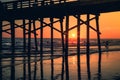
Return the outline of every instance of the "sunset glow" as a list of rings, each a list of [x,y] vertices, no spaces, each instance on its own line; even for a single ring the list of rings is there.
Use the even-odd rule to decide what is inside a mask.
[[[76,34],[73,33],[71,34],[73,39],[74,38],[76,37]]]
[[[109,13],[105,13],[100,15],[99,26],[100,24],[100,31],[102,34],[101,33],[101,38],[120,38],[120,21],[119,23],[120,16],[120,12],[113,12]],[[81,27],[80,37],[82,38],[86,38],[86,25],[81,25],[80,29]],[[44,38],[50,38],[50,27],[46,26],[44,29]],[[69,31],[69,38],[76,38],[77,36],[77,32],[76,28],[74,29]],[[70,27],[74,26],[75,24],[76,26],[76,21],[77,21],[74,17],[70,17]],[[23,35],[21,35],[22,30],[21,28],[17,28],[16,30],[17,31],[15,32],[20,34],[15,34],[17,38],[18,37],[23,37]],[[60,38],[61,36],[59,32],[55,31],[54,32],[54,38]],[[91,33],[91,38],[96,38],[96,34],[95,31],[91,30],[90,35]],[[10,35],[6,33],[3,33],[3,37],[10,37]],[[55,25],[57,29],[60,29],[60,24],[56,23]],[[91,23],[91,25],[92,26],[95,28],[96,25],[94,21],[90,21],[92,22],[94,23]],[[41,25],[40,24],[37,20],[36,22],[36,26],[37,28]],[[19,19],[17,22],[16,20],[16,24],[20,24],[21,25],[22,23]],[[37,31],[38,35],[37,37],[39,38],[40,36],[40,32],[39,30]],[[81,16],[84,21],[86,17],[83,16],[85,15]],[[6,24],[6,22],[3,22],[3,24]],[[46,22],[46,20],[45,18],[46,23],[48,20]],[[65,26],[64,27],[65,29]]]

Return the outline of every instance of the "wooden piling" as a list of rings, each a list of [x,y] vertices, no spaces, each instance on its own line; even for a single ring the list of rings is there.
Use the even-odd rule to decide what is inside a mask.
[[[69,35],[69,30],[68,32],[69,26],[69,16],[66,16],[66,27],[65,40],[65,64],[66,76],[66,80],[69,80],[69,69],[68,56],[68,47]]]
[[[53,18],[50,18],[51,26],[50,25],[51,29],[51,80],[55,79],[54,78],[54,63],[53,56],[54,52],[53,51],[53,33],[54,35],[53,30]]]
[[[96,23],[97,35],[98,48],[99,55],[98,62],[98,75],[99,79],[97,80],[101,80],[101,77],[100,79],[101,75],[101,45],[100,36],[99,31],[100,33],[99,26],[99,15],[101,14],[96,14]]]
[[[15,21],[13,20],[10,21],[11,27],[10,26],[11,30],[11,56],[12,54],[11,63],[11,75],[10,73],[11,77],[11,80],[15,80],[15,56],[14,58],[15,50],[15,30],[14,25],[15,27],[14,23],[15,25]]]
[[[26,27],[25,22],[26,24],[25,19],[23,19],[23,55],[25,55],[26,55]],[[24,56],[23,59],[23,80],[26,80],[26,57]]]
[[[60,18],[60,23],[61,31],[61,35],[62,47],[62,69],[61,76],[61,80],[64,80],[64,63],[65,59],[64,61],[65,56],[64,58],[65,54],[65,50],[64,41],[64,37],[63,30],[64,32],[63,27],[63,18]]]
[[[41,73],[40,77],[41,75],[41,80],[45,79],[44,78],[43,65],[43,20],[45,19],[41,18],[41,23],[40,36],[40,69]]]
[[[88,76],[88,80],[91,80],[90,67],[90,30],[89,25],[90,25],[89,21],[90,17],[90,14],[87,14],[87,34],[86,32],[87,38],[86,49],[86,53],[87,61],[86,59],[87,63],[87,70]]]
[[[33,23],[34,34],[34,38],[35,48],[35,58],[34,56],[35,60],[34,58],[35,62],[34,67],[34,71],[33,80],[36,80],[37,70],[37,57],[38,47],[37,40],[36,29],[35,20],[34,18]]]
[[[1,56],[2,52],[2,20],[0,18],[0,80],[2,80],[2,54]]]
[[[28,80],[31,80],[31,56],[30,58],[31,52],[31,19],[29,19],[29,27],[28,25],[29,29],[28,33],[29,31],[28,36]]]
[[[77,69],[78,75],[78,80],[81,80],[81,74],[80,61],[80,15],[77,15],[77,26],[78,24],[77,29],[77,68],[78,70]]]

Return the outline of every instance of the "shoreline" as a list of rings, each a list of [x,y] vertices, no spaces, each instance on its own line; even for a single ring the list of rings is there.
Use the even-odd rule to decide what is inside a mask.
[[[109,52],[116,51],[120,51],[120,49],[111,49],[105,50],[107,49],[103,49],[101,50],[101,54],[104,52]],[[91,53],[90,54],[98,53],[98,50],[93,50],[89,52]],[[75,53],[73,54],[69,54],[68,56],[78,55]],[[82,54],[87,54],[85,53],[81,52],[83,53],[79,53]]]
[[[23,52],[15,52],[15,53],[14,57],[12,54],[11,56],[11,52],[7,53],[6,51],[6,53],[1,55],[1,56],[4,60],[4,58],[9,58],[16,57],[14,58],[21,57],[27,57],[28,56],[26,51],[24,55]],[[105,48],[101,48],[101,53],[103,52],[107,52],[111,51],[109,52],[114,51],[120,51],[120,48],[113,48],[106,50]],[[38,52],[33,51],[32,53],[31,51],[31,57],[40,57],[40,53]],[[98,49],[96,48],[94,49],[90,49],[90,54],[98,53]],[[53,55],[54,58],[58,58],[64,56],[63,54],[53,54]],[[47,53],[43,54],[43,57],[49,57],[52,55],[50,53]],[[77,51],[76,49],[76,53],[70,53],[70,51],[67,53],[69,53],[68,56],[70,56],[77,55]],[[81,50],[80,54],[86,54],[86,50],[82,51]],[[43,60],[44,60],[44,59],[43,58]],[[45,58],[45,60],[46,60],[46,59]],[[48,60],[48,59],[47,58],[47,60]]]

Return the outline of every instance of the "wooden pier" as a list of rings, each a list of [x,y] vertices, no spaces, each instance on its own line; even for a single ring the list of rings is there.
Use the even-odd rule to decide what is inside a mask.
[[[91,29],[96,32],[98,45],[99,54],[98,69],[98,80],[100,80],[101,68],[101,52],[100,33],[101,35],[99,28],[99,19],[100,13],[106,13],[111,12],[120,11],[120,0],[18,0],[16,1],[4,2],[0,2],[0,80],[3,80],[3,67],[2,62],[3,64],[3,59],[5,56],[3,58],[3,41],[2,43],[3,37],[3,33],[6,33],[10,35],[11,41],[10,56],[12,56],[10,61],[11,65],[10,66],[10,79],[8,80],[16,80],[16,70],[15,63],[16,65],[15,58],[15,45],[16,33],[16,28],[21,28],[22,30],[21,35],[23,35],[23,47],[22,55],[21,55],[23,59],[23,73],[22,80],[38,80],[36,79],[37,69],[37,62],[40,61],[40,80],[44,80],[45,79],[44,75],[44,71],[43,58],[44,57],[43,50],[43,41],[44,35],[43,33],[46,26],[50,27],[50,37],[51,41],[50,46],[51,44],[50,50],[51,56],[50,54],[51,60],[51,80],[54,80],[54,75],[55,77],[54,70],[54,49],[53,45],[54,35],[54,30],[60,33],[61,34],[62,54],[62,61],[61,80],[69,80],[69,62],[68,58],[69,52],[68,53],[69,47],[69,31],[73,29],[77,28],[77,63],[77,68],[78,80],[81,80],[80,56],[80,34],[81,28],[80,30],[81,25],[85,24],[86,26],[86,38],[87,44],[86,48],[87,66],[88,80],[91,80],[90,63],[90,29]],[[34,35],[35,53],[34,58],[35,56],[34,75],[31,74],[31,54],[32,56],[31,47],[31,42],[32,36],[31,38],[32,33]],[[77,21],[76,25],[70,28],[69,21],[70,23],[70,16],[71,16],[75,17]],[[90,21],[92,21],[95,20],[96,22],[96,28],[95,28],[90,25]],[[40,31],[40,41],[39,39],[40,45],[38,45],[37,42],[38,37],[36,31]],[[22,21],[22,25],[16,24],[15,22],[16,20],[20,20]],[[55,27],[54,26],[55,23],[59,23],[60,29],[59,29]],[[36,21],[40,21],[40,27],[36,27]],[[80,15],[86,15],[86,20],[82,19]],[[47,23],[44,19],[48,18],[50,23]],[[3,24],[4,20],[5,21],[9,22],[9,24]],[[40,50],[38,50],[38,46],[40,46]],[[90,15],[91,15],[95,16],[91,18]],[[38,58],[39,56],[39,60],[35,60]],[[62,23],[65,21],[65,24]],[[8,27],[6,26],[10,26],[10,28]],[[28,42],[25,41],[28,40]]]

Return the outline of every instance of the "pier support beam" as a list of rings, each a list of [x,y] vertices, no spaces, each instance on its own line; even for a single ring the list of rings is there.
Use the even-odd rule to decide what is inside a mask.
[[[99,18],[100,14],[96,14],[96,23],[97,35],[98,48],[99,53],[98,66],[98,77],[99,79],[97,80],[102,80],[100,79],[101,77],[101,45],[100,36],[99,31],[100,33],[99,26]]]
[[[54,53],[53,50],[53,33],[54,35],[53,30],[53,18],[50,18],[51,26],[51,80],[55,79],[54,78],[54,66],[53,53]]]
[[[88,80],[91,80],[90,67],[90,29],[89,25],[90,25],[89,21],[90,17],[90,14],[87,14],[87,34],[86,32],[87,37],[86,50],[87,63],[86,61],[87,65],[87,70],[88,76]]]
[[[43,65],[43,20],[45,19],[41,18],[41,23],[40,36],[40,70],[41,74],[40,77],[41,75],[41,80],[45,79],[44,78]]]
[[[14,25],[15,27],[14,23],[15,25],[15,21],[13,20],[10,21],[11,27],[11,56],[12,54],[11,63],[11,80],[15,80],[15,55],[14,57],[15,53],[15,30]]]
[[[0,80],[2,80],[2,20],[0,18]]]
[[[38,48],[37,39],[36,30],[36,26],[35,22],[36,22],[34,18],[33,23],[34,36],[35,48],[35,55],[34,59],[35,57],[34,61],[35,59],[34,67],[34,71],[33,80],[36,80],[37,70],[37,56]]]
[[[28,41],[28,54],[27,52],[28,56],[28,80],[31,80],[31,56],[30,58],[31,54],[31,19],[29,19],[29,23],[28,30],[29,28]]]
[[[64,40],[63,27],[63,18],[60,18],[60,22],[61,34],[62,46],[62,70],[61,75],[62,73],[61,78],[61,80],[64,80],[64,63],[65,59],[64,61],[65,56],[64,58],[65,54],[65,51]]]
[[[23,80],[26,80],[26,56],[25,58],[26,52],[26,28],[25,23],[26,25],[25,19],[23,19],[23,56],[24,54],[23,61]]]
[[[36,33],[37,35],[36,28],[36,22],[34,18],[33,23],[34,36],[35,47],[35,51],[38,51],[38,46],[37,41],[37,37]]]
[[[77,69],[78,73],[78,80],[81,80],[81,72],[80,59],[80,15],[77,15],[78,19],[77,17],[77,26],[78,24],[77,31],[77,65],[78,71]]]
[[[66,80],[69,80],[69,69],[68,56],[68,48],[69,36],[69,30],[68,32],[69,26],[69,16],[66,16],[66,27],[65,40],[65,64],[66,76]]]

